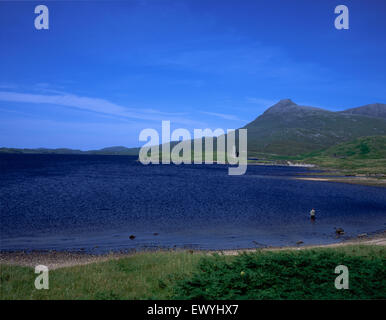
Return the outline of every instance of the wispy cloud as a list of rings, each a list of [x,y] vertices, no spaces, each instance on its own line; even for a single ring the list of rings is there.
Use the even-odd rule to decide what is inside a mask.
[[[239,121],[245,121],[241,119],[234,115],[220,113],[212,112],[200,111],[200,113],[204,114],[221,118],[226,120]]]
[[[203,125],[203,123],[181,117],[182,113],[167,113],[152,109],[146,109],[142,110],[125,107],[104,99],[80,96],[69,94],[46,95],[40,94],[33,94],[4,91],[0,91],[0,101],[40,104],[49,104],[78,109],[94,112],[99,114],[115,116],[121,118],[127,118],[145,120],[156,121],[169,120],[176,123],[187,125]]]

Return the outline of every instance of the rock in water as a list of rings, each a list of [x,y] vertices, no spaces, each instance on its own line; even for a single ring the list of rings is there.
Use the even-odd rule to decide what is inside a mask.
[[[336,232],[337,235],[343,235],[344,234],[344,230],[341,228],[337,228],[335,232]]]

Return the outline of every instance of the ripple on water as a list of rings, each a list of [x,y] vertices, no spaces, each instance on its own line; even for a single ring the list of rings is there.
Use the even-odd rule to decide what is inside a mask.
[[[246,248],[261,246],[293,245],[300,240],[307,244],[338,242],[333,227],[343,227],[347,236],[384,230],[386,223],[386,189],[355,185],[291,179],[299,174],[310,173],[310,169],[298,167],[249,166],[245,176],[229,176],[225,165],[142,165],[132,157],[119,156],[39,155],[0,155],[0,175],[1,249],[58,249],[83,248],[90,250],[105,251],[146,246],[175,247],[189,247],[209,249]],[[309,223],[308,212],[313,206],[317,212],[316,223]],[[130,234],[136,236],[134,240],[129,239]]]

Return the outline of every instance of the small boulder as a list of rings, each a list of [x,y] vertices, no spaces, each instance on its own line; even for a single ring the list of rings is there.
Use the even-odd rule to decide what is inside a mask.
[[[300,240],[301,241],[297,241],[296,244],[299,245],[304,243],[304,242]]]
[[[130,240],[134,240],[136,237],[134,235],[130,235],[129,238]]]
[[[343,235],[345,233],[343,229],[341,228],[337,228],[335,231],[337,235]]]
[[[360,234],[356,237],[360,238],[364,238],[367,237],[367,233],[362,233],[364,234]]]

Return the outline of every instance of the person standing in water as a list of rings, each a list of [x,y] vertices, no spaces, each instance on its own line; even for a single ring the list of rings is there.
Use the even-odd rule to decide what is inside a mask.
[[[313,207],[312,210],[310,212],[310,218],[311,220],[315,220],[316,217],[315,210]]]

